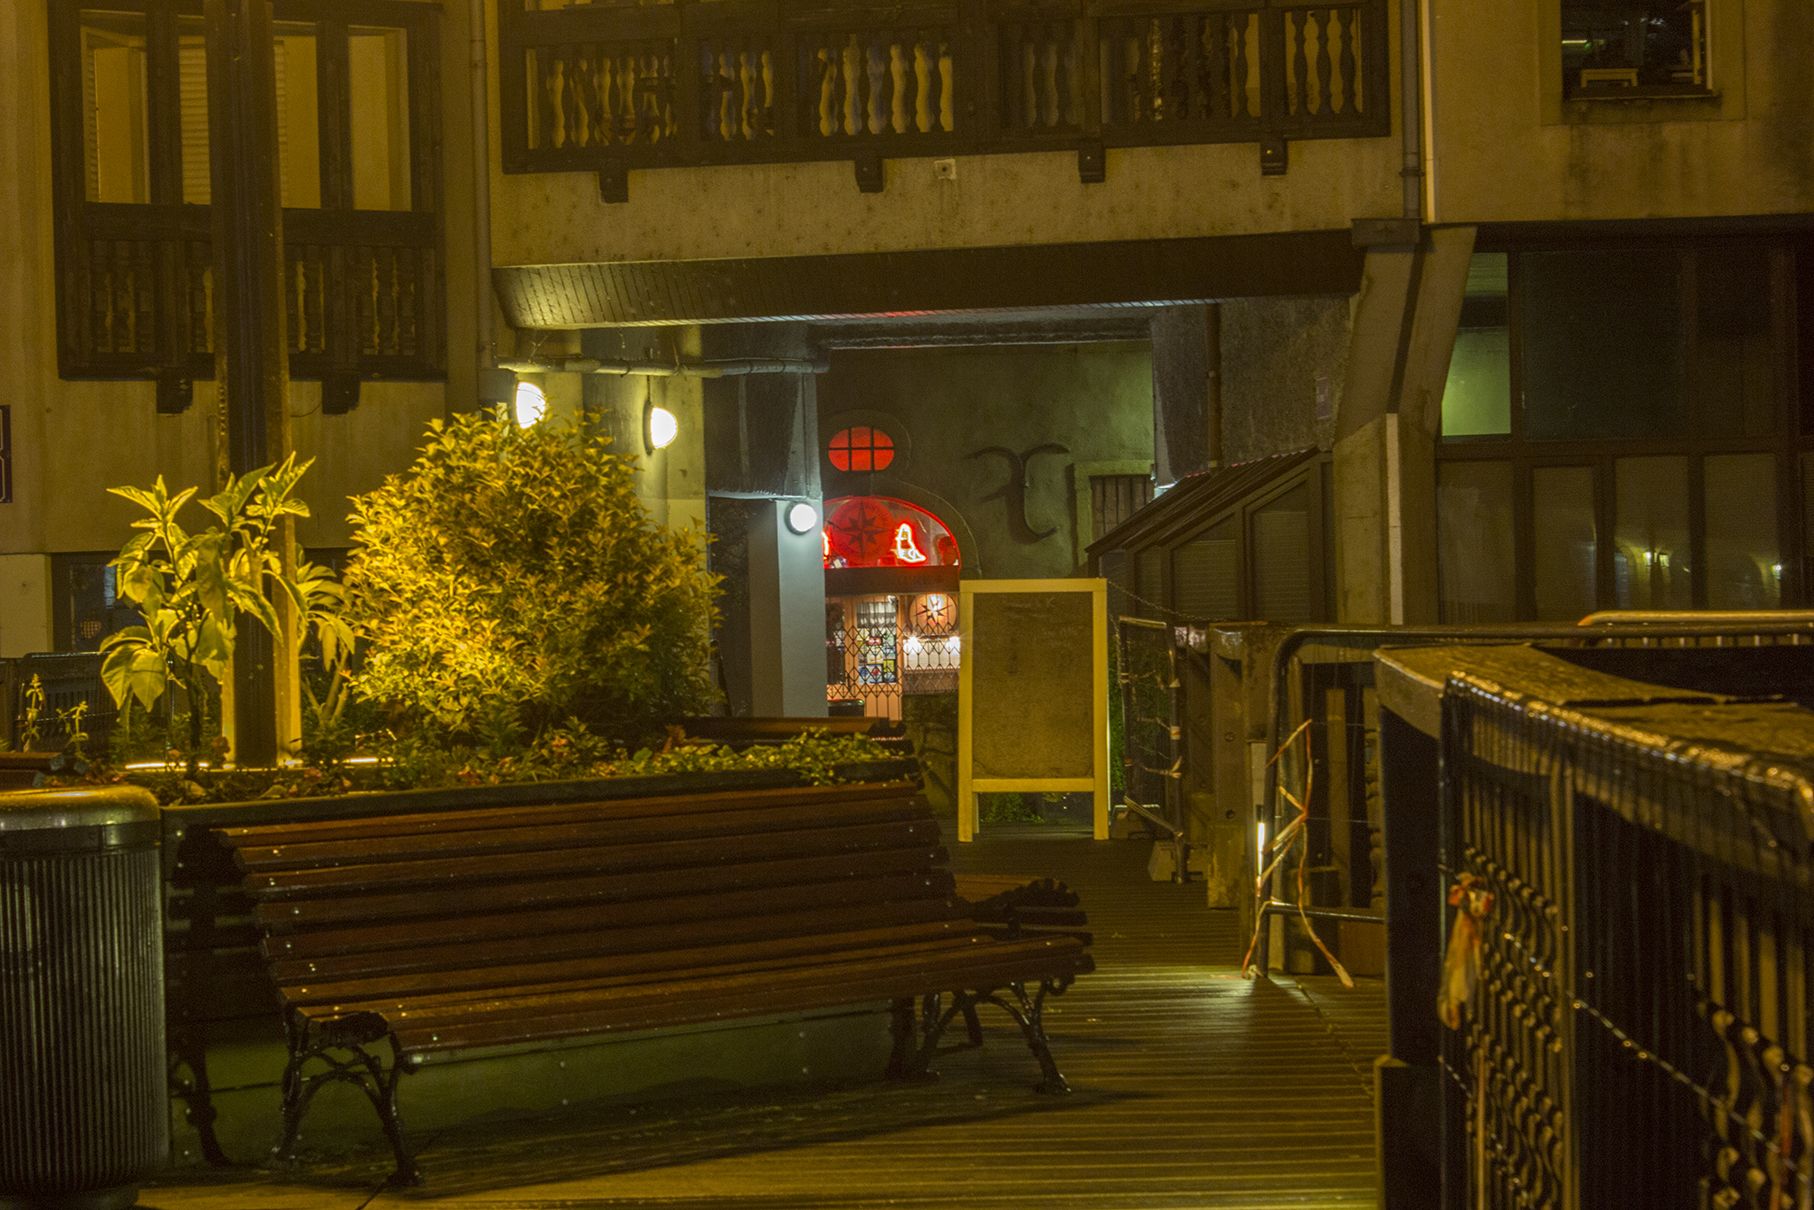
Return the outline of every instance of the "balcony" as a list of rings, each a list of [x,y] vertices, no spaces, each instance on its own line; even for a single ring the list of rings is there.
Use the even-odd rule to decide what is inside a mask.
[[[629,169],[850,159],[864,191],[880,190],[883,158],[1072,151],[1085,181],[1104,179],[1106,148],[1249,142],[1260,147],[1263,172],[1285,172],[1289,140],[1378,136],[1390,132],[1386,0],[1195,2],[1137,0],[917,0],[885,6],[778,0],[672,0],[665,4],[601,2],[543,8],[544,0],[506,0],[500,15],[503,162],[507,172],[597,172],[606,201],[626,200]]]

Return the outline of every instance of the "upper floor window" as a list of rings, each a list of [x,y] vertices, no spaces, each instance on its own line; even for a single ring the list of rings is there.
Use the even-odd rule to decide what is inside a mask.
[[[273,51],[278,163],[285,217],[287,323],[293,376],[336,381],[326,406],[347,406],[362,378],[439,378],[444,364],[438,140],[437,5],[405,0],[361,0],[355,13],[333,0],[280,0]],[[188,380],[212,375],[211,171],[206,36],[200,0],[102,0],[88,7],[49,0],[55,84],[53,142],[57,158],[60,366],[65,377],[157,378],[161,408],[185,405]]]
[[[1709,90],[1707,0],[1561,0],[1561,27],[1564,91],[1570,98],[1581,99],[1703,93]]]

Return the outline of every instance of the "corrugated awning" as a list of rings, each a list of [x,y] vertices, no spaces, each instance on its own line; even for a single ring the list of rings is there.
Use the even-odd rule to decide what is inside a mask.
[[[1161,534],[1208,518],[1318,457],[1319,450],[1309,448],[1190,475],[1086,548],[1089,555],[1096,559],[1107,553],[1144,546]]]

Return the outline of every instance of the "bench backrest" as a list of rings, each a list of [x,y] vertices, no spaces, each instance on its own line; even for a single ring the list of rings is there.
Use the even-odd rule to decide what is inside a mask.
[[[591,973],[654,972],[718,966],[828,932],[897,937],[902,930],[948,931],[962,917],[936,820],[913,784],[893,783],[461,811],[223,829],[267,934],[262,946],[279,987],[292,1004],[329,1003],[449,987],[507,986]]]

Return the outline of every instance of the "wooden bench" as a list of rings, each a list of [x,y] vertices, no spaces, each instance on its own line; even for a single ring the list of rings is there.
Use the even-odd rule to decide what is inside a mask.
[[[371,1099],[396,1156],[398,1183],[420,1182],[398,1112],[398,1085],[424,1058],[446,1052],[884,1002],[892,1006],[891,1078],[924,1074],[952,1020],[961,1015],[977,1043],[976,1007],[994,1003],[1012,1015],[1040,1066],[1042,1091],[1066,1090],[1043,1031],[1043,1002],[1094,967],[1080,913],[1055,926],[1027,930],[998,910],[979,920],[956,894],[936,820],[913,784],[897,783],[477,810],[223,829],[263,929],[262,953],[286,1008],[289,1056],[283,1079],[282,1160],[291,1156],[308,1103],[327,1082],[351,1082]],[[372,1048],[388,1041],[388,1062]]]

